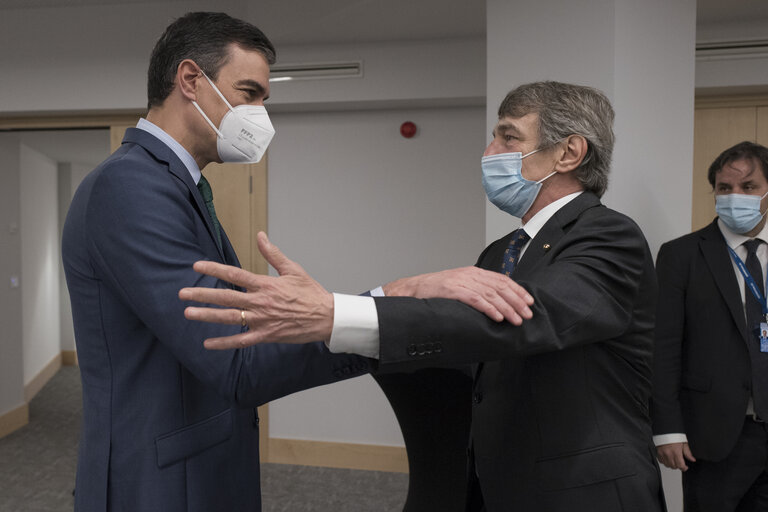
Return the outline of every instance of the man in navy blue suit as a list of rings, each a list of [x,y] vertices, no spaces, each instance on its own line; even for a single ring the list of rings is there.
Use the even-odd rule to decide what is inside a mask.
[[[290,393],[368,372],[368,360],[358,356],[330,354],[321,341],[304,346],[262,345],[229,352],[204,350],[203,339],[239,333],[243,326],[217,326],[186,321],[177,290],[189,286],[224,287],[223,283],[195,272],[191,264],[200,259],[240,266],[234,251],[216,217],[209,186],[200,171],[210,162],[254,162],[260,159],[274,132],[262,104],[269,94],[269,64],[275,61],[275,49],[263,33],[248,23],[217,13],[191,13],[170,24],[152,52],[148,78],[149,115],[127,131],[122,146],[85,179],[75,195],[63,230],[63,261],[71,297],[83,392],[83,427],[79,450],[75,506],[77,511],[260,511],[258,425],[257,406]]]

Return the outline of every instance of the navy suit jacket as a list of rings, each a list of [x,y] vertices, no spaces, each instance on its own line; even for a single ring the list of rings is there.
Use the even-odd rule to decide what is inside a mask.
[[[458,302],[442,299],[376,298],[381,343],[380,358],[381,369],[465,362],[480,362],[475,371],[472,414],[473,477],[476,473],[487,511],[497,511],[648,512],[664,510],[659,472],[652,443],[649,408],[656,287],[652,258],[641,230],[631,219],[603,206],[595,195],[586,191],[560,209],[533,238],[511,276],[534,296],[533,318],[518,326],[493,322],[479,312]],[[479,258],[478,266],[499,272],[512,233],[490,245]],[[479,490],[473,486],[470,498]]]
[[[216,243],[209,214],[187,168],[165,144],[144,130],[129,129],[120,148],[85,178],[75,195],[64,226],[62,253],[72,307],[83,390],[83,424],[79,450],[75,510],[80,511],[260,511],[259,459],[257,406],[296,391],[368,372],[368,360],[355,356],[330,354],[322,342],[304,346],[267,344],[231,351],[207,351],[202,344],[203,339],[239,333],[240,327],[188,322],[183,315],[185,305],[177,296],[179,289],[192,286],[225,287],[220,281],[193,272],[192,263],[205,259],[238,266],[237,256],[224,233],[222,251]]]

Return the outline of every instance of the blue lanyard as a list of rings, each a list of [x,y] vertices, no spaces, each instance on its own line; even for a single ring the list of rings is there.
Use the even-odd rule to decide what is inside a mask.
[[[760,303],[764,315],[766,315],[766,321],[768,321],[768,304],[762,292],[749,272],[741,259],[731,247],[727,246],[732,258],[736,264],[739,270],[744,278],[745,282],[751,291],[756,300]],[[768,289],[768,274],[766,277],[766,286]]]

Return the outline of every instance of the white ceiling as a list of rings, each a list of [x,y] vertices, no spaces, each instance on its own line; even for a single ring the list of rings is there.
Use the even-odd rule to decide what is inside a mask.
[[[322,44],[467,37],[484,37],[486,23],[485,0],[261,0],[257,3],[251,0],[0,0],[0,12],[10,9],[22,11],[32,19],[38,14],[63,9],[85,12],[110,6],[120,10],[121,25],[130,28],[125,35],[135,42],[137,37],[144,38],[143,31],[154,32],[168,21],[148,19],[147,12],[185,12],[189,10],[224,10],[252,22],[263,29],[278,48],[288,45]],[[768,27],[768,0],[697,0],[697,25],[701,34],[711,33],[711,27],[741,23],[754,25],[755,20],[765,20]],[[76,132],[57,132],[57,136],[24,134],[26,144],[37,148],[56,160],[93,164],[103,159],[104,150],[88,149],[93,140],[101,137],[94,131]]]
[[[757,19],[764,19],[768,20],[768,1],[764,0],[697,0],[697,25],[710,25],[720,23],[729,23],[743,21],[749,21]],[[766,38],[768,38],[768,30],[766,30]]]
[[[207,9],[225,10],[248,20],[265,30],[276,45],[285,45],[314,43],[337,43],[369,41],[425,39],[478,36],[484,35],[486,22],[485,0],[262,0],[257,3],[250,0],[222,0],[216,1],[194,0],[0,0],[0,10],[11,9],[27,10],[33,16],[36,9],[85,8],[101,6],[120,6],[126,10],[125,26],[139,28],[150,11],[161,11],[170,6],[178,11]],[[697,25],[706,25],[763,19],[768,20],[768,0],[697,0]]]

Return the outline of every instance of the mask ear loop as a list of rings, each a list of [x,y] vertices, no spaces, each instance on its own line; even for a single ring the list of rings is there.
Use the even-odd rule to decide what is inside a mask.
[[[541,179],[537,181],[536,180],[536,184],[540,184],[558,172],[553,170],[550,174]],[[543,150],[545,148],[539,148],[524,155],[520,158],[524,158],[530,155]],[[558,144],[563,141],[567,139],[569,137],[564,137],[566,138],[561,139],[556,143],[554,144]],[[768,193],[765,194],[768,195]]]
[[[193,100],[192,103],[215,132],[219,138],[224,138],[224,136],[216,126],[212,122],[210,119],[203,111],[196,101]],[[220,91],[215,85],[209,77],[201,69],[200,72],[206,79],[209,83],[213,89],[224,102],[230,111],[233,111],[233,107],[231,105]]]

